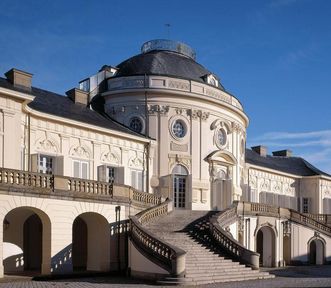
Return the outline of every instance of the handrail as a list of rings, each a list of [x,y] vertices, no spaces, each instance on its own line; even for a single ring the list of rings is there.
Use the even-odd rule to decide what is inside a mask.
[[[287,208],[278,207],[271,205],[261,203],[243,202],[238,202],[237,211],[241,212],[245,215],[262,215],[266,216],[284,218],[291,221],[308,227],[316,230],[329,236],[331,236],[331,227],[324,221],[320,221],[324,218],[318,218],[317,215],[307,214],[301,213],[295,210]]]
[[[133,189],[133,191],[132,200],[136,201],[150,204],[157,205],[161,203],[161,197],[157,196],[153,194],[148,193],[139,191],[135,189]]]
[[[331,223],[331,214],[314,214],[308,213],[304,213],[302,214],[313,219],[319,222],[321,222],[325,224],[330,225]]]
[[[186,253],[185,251],[166,242],[160,239],[155,235],[143,227],[143,225],[158,217],[168,214],[171,210],[169,208],[172,204],[170,200],[166,200],[166,201],[143,211],[136,215],[130,218],[131,235],[131,239],[137,248],[144,252],[144,253],[149,259],[169,272],[173,277],[182,277],[185,273],[185,257]]]
[[[218,246],[223,249],[229,254],[238,259],[240,263],[250,266],[251,268],[255,270],[259,269],[259,253],[254,252],[246,248],[225,231],[223,227],[225,227],[232,221],[237,217],[237,207],[235,203],[233,206],[217,214],[210,219],[210,231],[213,238]]]

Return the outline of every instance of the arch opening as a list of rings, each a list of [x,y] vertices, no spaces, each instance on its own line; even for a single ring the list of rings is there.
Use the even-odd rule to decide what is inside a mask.
[[[309,251],[308,256],[309,254],[309,264],[314,265],[323,265],[324,263],[324,249],[325,249],[323,241],[317,238],[311,240],[308,245]]]
[[[22,274],[27,275],[50,274],[51,255],[51,224],[48,216],[41,210],[31,207],[18,207],[7,213],[3,221],[3,257],[4,273],[17,275]]]
[[[110,230],[108,222],[102,215],[92,212],[88,212],[80,215],[74,220],[72,230],[72,256],[73,270],[84,271],[109,271],[110,267]]]
[[[267,267],[275,267],[275,259],[276,251],[275,253],[276,245],[276,238],[275,233],[272,228],[271,228],[267,226],[263,226],[257,231],[256,238],[256,250],[260,255],[260,266]]]

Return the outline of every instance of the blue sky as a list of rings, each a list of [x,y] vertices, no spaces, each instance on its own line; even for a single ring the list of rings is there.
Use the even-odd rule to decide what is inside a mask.
[[[271,151],[289,148],[298,156],[303,156],[319,168],[331,174],[331,102],[330,98],[331,68],[331,1],[325,0],[281,0],[221,1],[217,0],[203,1],[191,0],[187,1],[171,0],[164,1],[130,0],[97,1],[87,0],[78,1],[46,0],[33,1],[1,0],[0,5],[0,74],[13,67],[25,70],[34,74],[33,85],[63,94],[68,90],[77,85],[78,81],[94,73],[104,64],[116,65],[133,55],[138,54],[142,43],[155,38],[168,38],[168,32],[165,24],[170,23],[169,35],[171,39],[182,41],[194,48],[197,53],[197,61],[219,76],[224,86],[242,102],[250,120],[248,131],[248,146],[263,144]]]

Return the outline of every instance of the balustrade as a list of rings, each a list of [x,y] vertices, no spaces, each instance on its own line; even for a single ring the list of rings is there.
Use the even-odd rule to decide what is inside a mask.
[[[1,168],[0,171],[0,184],[16,186],[17,187],[21,187],[26,186],[34,188],[41,188],[50,190],[53,189],[53,179],[52,175],[35,173],[31,172],[17,170],[11,169],[7,169]]]
[[[157,205],[161,203],[161,197],[156,196],[156,195],[144,192],[136,191],[138,190],[133,189],[133,191],[132,200],[144,203],[149,204]]]
[[[225,210],[210,219],[210,231],[216,245],[220,246],[220,248],[225,250],[229,254],[238,259],[240,262],[249,266],[253,269],[259,269],[259,254],[255,252],[251,251],[247,249],[225,231],[224,228],[232,221],[237,217],[237,202],[232,207]]]
[[[131,230],[131,239],[136,246],[144,251],[151,259],[153,261],[158,263],[158,265],[162,267],[174,276],[182,276],[185,271],[185,256],[186,252],[160,239],[145,229],[142,225],[147,223],[163,215],[166,215],[169,211],[169,207],[172,206],[170,200],[166,200],[166,201],[158,205],[145,210],[134,216],[130,218]]]

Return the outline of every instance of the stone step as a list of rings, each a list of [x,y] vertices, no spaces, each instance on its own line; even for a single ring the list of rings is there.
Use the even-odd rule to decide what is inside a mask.
[[[254,270],[241,264],[237,261],[233,261],[227,257],[219,253],[219,251],[216,252],[206,245],[212,242],[209,233],[209,220],[206,216],[208,211],[176,211],[147,225],[146,228],[159,238],[187,252],[186,257],[186,278],[173,278],[169,277],[158,282],[158,284],[175,285],[199,285],[211,283],[246,280],[250,279],[273,278],[274,276],[264,272],[262,273],[257,270]]]

